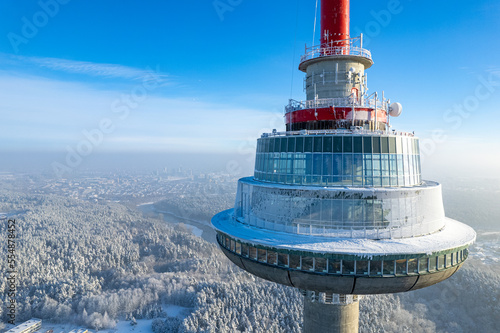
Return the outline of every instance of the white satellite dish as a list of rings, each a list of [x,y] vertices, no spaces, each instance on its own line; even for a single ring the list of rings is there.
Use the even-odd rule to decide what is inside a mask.
[[[403,108],[401,104],[399,103],[392,103],[389,108],[389,112],[390,116],[395,117],[399,117],[401,114],[403,110]]]

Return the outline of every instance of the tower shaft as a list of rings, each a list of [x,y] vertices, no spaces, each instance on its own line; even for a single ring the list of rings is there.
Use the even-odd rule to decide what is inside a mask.
[[[358,333],[359,329],[359,301],[356,297],[350,301],[346,301],[346,295],[340,295],[340,299],[344,299],[342,301],[332,302],[319,301],[317,297],[312,296],[310,292],[306,292],[304,296],[304,312],[303,333]]]
[[[350,0],[321,0],[321,42],[323,45],[336,46],[347,46],[350,35],[350,30],[349,26],[350,24]]]

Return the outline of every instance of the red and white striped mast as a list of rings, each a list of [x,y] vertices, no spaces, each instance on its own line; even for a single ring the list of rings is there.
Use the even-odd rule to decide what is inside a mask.
[[[292,101],[286,108],[286,131],[315,130],[330,130],[360,128],[367,130],[387,130],[389,126],[389,115],[398,116],[401,112],[400,104],[389,105],[389,100],[377,100],[378,94],[368,95],[367,78],[365,71],[373,65],[371,53],[362,47],[362,37],[350,38],[350,0],[321,0],[321,44],[306,49],[306,53],[302,58],[299,66],[300,70],[306,73],[305,86],[307,100],[302,102]]]

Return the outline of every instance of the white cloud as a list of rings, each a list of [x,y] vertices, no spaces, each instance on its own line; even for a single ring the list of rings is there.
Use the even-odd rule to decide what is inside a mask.
[[[78,74],[96,77],[107,78],[116,78],[136,80],[142,80],[150,78],[153,72],[156,78],[160,77],[164,80],[169,76],[161,73],[158,68],[152,69],[140,69],[116,64],[96,63],[83,61],[79,61],[55,58],[39,57],[11,56],[2,55],[4,56],[2,58],[8,57],[11,64],[29,64],[46,69],[73,74]]]
[[[18,77],[14,75],[5,75],[0,72],[0,89],[5,94],[0,103],[1,121],[0,124],[0,149],[17,150],[43,149],[48,150],[64,150],[68,145],[73,147],[85,139],[83,131],[97,129],[102,119],[111,119],[115,128],[111,133],[105,135],[104,141],[94,151],[132,151],[237,152],[242,147],[253,146],[260,133],[269,131],[282,121],[282,116],[257,110],[220,103],[194,101],[186,98],[169,98],[152,94],[129,110],[129,115],[123,119],[113,112],[113,104],[124,95],[130,94],[132,90],[100,90],[89,84],[61,81],[39,77]]]

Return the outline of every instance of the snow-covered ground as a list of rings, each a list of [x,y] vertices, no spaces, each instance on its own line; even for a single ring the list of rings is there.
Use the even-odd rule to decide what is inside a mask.
[[[202,236],[203,232],[204,231],[192,225],[186,225],[186,226],[195,236],[200,237]]]
[[[143,319],[141,320],[137,320],[137,325],[131,325],[131,321],[119,321],[115,328],[99,330],[99,332],[112,333],[153,333],[152,326],[153,319]],[[53,333],[68,333],[72,331],[75,332],[84,332],[87,328],[71,324],[56,324],[45,321],[42,321],[42,328],[36,333],[44,333],[48,330],[53,330]],[[184,319],[190,313],[191,309],[174,305],[167,304],[162,307],[168,317],[176,317],[180,319]],[[89,329],[88,332],[96,333],[97,331],[93,329]]]
[[[487,264],[496,264],[500,263],[500,232],[492,231],[478,231],[478,238],[476,244],[472,248],[470,253],[472,257],[478,259]]]

